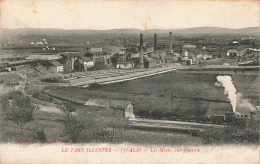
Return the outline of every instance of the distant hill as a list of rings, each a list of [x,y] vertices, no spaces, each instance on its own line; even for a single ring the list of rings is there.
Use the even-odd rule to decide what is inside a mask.
[[[260,32],[260,27],[252,27],[237,29],[222,28],[216,27],[197,27],[195,28],[181,29],[176,31],[176,32],[181,33],[195,33],[208,34],[213,33],[211,34],[218,33],[226,33],[235,34],[239,33],[244,34],[259,34]]]
[[[116,34],[114,33],[121,34],[119,33],[132,34],[137,34],[142,33],[146,34],[159,33],[165,33],[172,32],[178,34],[247,34],[260,35],[260,27],[251,27],[238,29],[234,29],[215,27],[194,27],[196,28],[175,29],[154,29],[150,30],[130,29],[122,29],[100,30],[92,30],[88,29],[70,30],[62,29],[34,28],[30,28],[8,29],[1,29],[1,34],[6,35],[82,35],[91,34],[104,33],[108,34],[111,33]]]

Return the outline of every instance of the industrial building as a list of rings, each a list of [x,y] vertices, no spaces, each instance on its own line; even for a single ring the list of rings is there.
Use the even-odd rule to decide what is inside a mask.
[[[144,68],[155,68],[156,66],[156,61],[153,59],[149,57],[145,56],[144,59]]]
[[[60,61],[63,65],[64,63],[64,71],[65,73],[69,73],[73,71],[79,71],[82,70],[82,66],[76,66],[76,70],[75,69],[75,63],[76,65],[79,64],[79,63],[80,62],[75,60],[78,58],[83,56],[78,52],[64,52],[66,53],[62,53],[61,56],[63,57]],[[76,61],[76,64],[75,62]]]
[[[52,61],[41,61],[40,64],[44,66],[43,67],[49,71],[49,72],[54,73],[62,73],[64,72],[64,68],[63,64],[62,64],[55,60],[50,60]]]
[[[104,53],[103,55],[103,50],[100,46],[100,48],[90,48],[88,49],[86,54],[84,56],[88,57],[93,59],[94,64],[94,68],[99,69],[105,68],[104,67],[107,60],[105,57]]]

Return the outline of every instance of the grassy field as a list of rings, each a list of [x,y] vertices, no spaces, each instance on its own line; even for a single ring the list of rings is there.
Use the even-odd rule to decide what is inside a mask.
[[[64,125],[61,122],[62,118],[63,119],[62,115],[53,113],[49,113],[40,111],[35,111],[34,114],[34,120],[31,122],[25,124],[23,128],[23,135],[21,135],[20,127],[18,125],[11,121],[7,121],[6,125],[1,129],[1,142],[15,142],[16,144],[16,140],[19,140],[30,141],[34,140],[34,136],[35,136],[37,131],[42,130],[43,130],[46,135],[46,139],[49,141],[57,140],[62,140],[62,130],[64,129]]]
[[[34,119],[32,122],[26,123],[23,129],[23,134],[21,134],[19,126],[13,122],[8,121],[4,127],[0,129],[0,142],[12,142],[17,143],[21,142],[19,141],[28,142],[36,141],[34,137],[39,130],[44,130],[46,136],[47,142],[51,143],[56,141],[57,142],[65,141],[63,132],[64,126],[61,122],[63,118],[62,114],[49,113],[41,111],[35,111],[34,115]],[[201,139],[198,137],[190,136],[189,134],[177,133],[173,132],[151,131],[140,130],[132,129],[125,129],[116,135],[113,141],[114,144],[123,143],[129,143],[138,144],[148,145],[146,144],[159,145],[171,146],[180,145],[198,145],[202,143]],[[83,105],[78,107],[78,109],[81,114],[84,113],[84,118],[87,119],[91,116],[97,116],[97,121],[98,121],[100,117],[104,117],[103,110],[92,110]],[[91,133],[94,132],[88,129],[82,131],[77,142],[82,143],[93,143],[97,142],[94,134]],[[98,124],[101,122],[93,122],[94,125]],[[96,127],[92,127],[88,127],[91,129]],[[106,116],[104,119],[108,119]]]
[[[161,75],[125,82],[101,86],[99,89],[77,88],[59,88],[55,90],[51,90],[50,93],[56,96],[64,98],[71,98],[79,101],[83,103],[87,101],[90,98],[98,98],[117,99],[130,100],[135,102],[135,110],[143,110],[152,111],[159,110],[165,112],[175,110],[179,110],[184,112],[187,114],[195,109],[205,109],[211,114],[217,114],[232,110],[229,101],[224,93],[224,88],[215,86],[216,78],[217,74],[226,74],[231,75],[235,85],[239,93],[242,93],[243,97],[248,99],[255,105],[259,104],[259,89],[256,85],[260,82],[256,72],[239,73],[229,72],[180,72],[182,73],[174,72]],[[173,102],[172,104],[171,95],[173,95]]]
[[[198,145],[202,144],[202,142],[201,138],[182,133],[175,132],[169,131],[147,130],[142,130],[132,129],[128,127],[129,128],[123,129],[117,134],[113,140],[113,143],[117,144],[120,143],[129,143],[141,145],[163,145],[167,146],[186,145]],[[82,105],[81,104],[78,108],[79,113],[79,117],[81,117],[86,121],[91,121],[93,123],[92,126],[85,130],[80,134],[79,140],[82,142],[91,142],[89,141],[94,139],[90,137],[95,137],[93,133],[101,127],[103,127],[98,125],[99,124],[104,124],[105,128],[112,118],[108,115],[107,110],[101,109],[92,109]],[[121,124],[120,120],[118,123]],[[118,122],[118,118],[117,116],[117,120]]]

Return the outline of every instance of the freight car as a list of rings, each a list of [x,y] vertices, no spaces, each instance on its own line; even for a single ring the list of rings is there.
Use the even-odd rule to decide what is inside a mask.
[[[219,124],[223,125],[228,123],[235,119],[245,119],[238,116],[234,113],[232,112],[228,112],[224,114],[226,115],[212,115],[194,116],[181,116],[174,113],[169,112],[163,113],[159,111],[152,112],[144,111],[140,111],[136,113],[136,117],[146,118],[153,119],[169,120],[176,121],[195,122],[200,123],[215,124]]]

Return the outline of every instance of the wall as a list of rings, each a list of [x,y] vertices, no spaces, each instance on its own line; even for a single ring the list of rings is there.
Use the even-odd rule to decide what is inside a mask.
[[[84,71],[86,71],[91,68],[94,68],[94,61],[90,61],[88,62],[84,62]]]
[[[134,118],[135,118],[134,112],[133,105],[130,103],[125,110],[125,117]]]
[[[134,67],[134,66],[133,62],[132,64],[130,63],[126,63],[128,64],[117,64],[117,67],[115,68],[120,69],[129,69]]]

